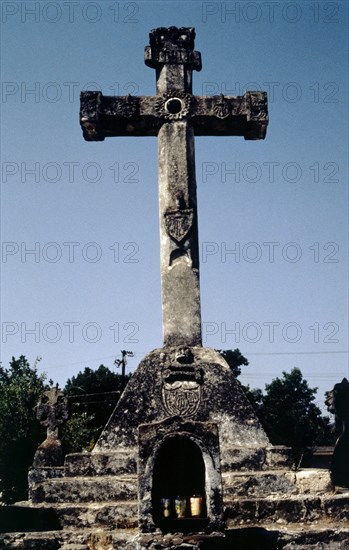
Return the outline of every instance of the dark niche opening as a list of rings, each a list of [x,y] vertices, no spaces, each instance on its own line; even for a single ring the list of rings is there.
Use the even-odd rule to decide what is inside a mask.
[[[207,517],[205,486],[205,466],[201,451],[197,444],[186,437],[180,436],[175,436],[164,442],[157,456],[154,467],[152,496],[153,516],[155,524],[166,530],[192,530],[200,527],[204,524]]]

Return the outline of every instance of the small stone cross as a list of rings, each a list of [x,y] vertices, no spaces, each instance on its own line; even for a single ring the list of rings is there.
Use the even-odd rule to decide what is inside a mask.
[[[82,92],[80,117],[84,138],[89,141],[100,141],[112,136],[158,136],[158,174],[159,184],[162,299],[164,346],[202,346],[199,277],[199,257],[194,142],[194,136],[242,136],[246,139],[264,139],[268,122],[266,92],[247,92],[242,96],[222,96],[202,97],[192,95],[192,70],[201,71],[201,54],[194,50],[195,32],[193,28],[181,28],[172,27],[155,29],[150,32],[150,45],[145,47],[145,64],[156,70],[157,96],[131,96],[119,97],[103,96],[101,92]]]
[[[47,428],[47,439],[58,439],[58,428],[69,417],[68,406],[68,401],[61,390],[59,390],[57,386],[43,393],[45,394],[41,397],[35,408],[38,421]]]
[[[69,414],[68,409],[68,401],[61,390],[59,390],[58,385],[44,393],[35,408],[38,421],[47,429],[46,439],[39,446],[34,456],[33,465],[34,468],[62,466],[63,462],[63,455],[61,442],[58,437],[58,430],[60,425],[67,419]]]

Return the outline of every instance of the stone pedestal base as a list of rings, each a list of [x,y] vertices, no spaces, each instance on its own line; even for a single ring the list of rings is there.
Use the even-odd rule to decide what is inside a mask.
[[[293,471],[289,448],[271,446],[251,406],[225,361],[213,349],[193,348],[165,348],[151,352],[141,363],[126,388],[92,453],[78,453],[66,456],[63,468],[32,468],[29,474],[31,503],[27,507],[40,518],[50,517],[50,523],[35,523],[41,529],[61,529],[47,534],[8,536],[6,546],[1,546],[6,536],[0,537],[0,548],[34,548],[38,550],[113,550],[197,549],[282,548],[293,540],[303,540],[300,532],[285,539],[289,526],[304,525],[304,536],[319,524],[319,534],[331,524],[329,538],[335,549],[342,542],[340,524],[349,518],[349,495],[333,494],[330,476],[327,470],[311,470]],[[203,501],[201,517],[192,517],[189,504],[192,495],[199,495]],[[183,518],[177,517],[175,503],[179,495],[188,503]],[[169,512],[163,515],[162,498],[169,500]],[[312,540],[320,541],[322,535],[318,534]]]

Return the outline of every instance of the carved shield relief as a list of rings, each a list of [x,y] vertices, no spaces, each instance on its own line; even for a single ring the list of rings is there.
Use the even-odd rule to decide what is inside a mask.
[[[196,381],[184,380],[180,381],[178,380],[171,383],[164,383],[162,391],[163,402],[166,410],[171,416],[186,416],[184,417],[192,416],[196,413],[199,407],[201,398],[200,384]]]
[[[165,224],[166,230],[169,236],[179,243],[186,237],[192,227],[194,214],[193,213],[193,209],[180,209],[182,210],[170,211],[165,214]]]

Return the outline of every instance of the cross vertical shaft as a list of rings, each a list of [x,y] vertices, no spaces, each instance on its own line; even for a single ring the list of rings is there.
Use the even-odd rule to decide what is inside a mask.
[[[160,235],[161,244],[160,255],[162,290],[163,333],[164,345],[180,345],[197,346],[202,344],[199,275],[199,260],[194,138],[194,132],[186,117],[190,105],[192,89],[192,69],[201,70],[201,62],[199,54],[193,51],[194,33],[192,29],[182,29],[182,34],[176,29],[158,29],[151,34],[151,45],[146,50],[146,64],[156,69],[157,91],[162,100],[159,106],[164,112],[167,119],[158,131],[158,160]]]
[[[160,256],[161,268],[163,325],[164,345],[182,344],[195,346],[201,344],[201,322],[199,276],[198,231],[197,225],[196,190],[194,148],[194,134],[193,130],[186,121],[178,121],[174,123],[165,123],[161,128],[158,135],[160,228],[161,250]],[[188,234],[184,232],[191,223]]]

